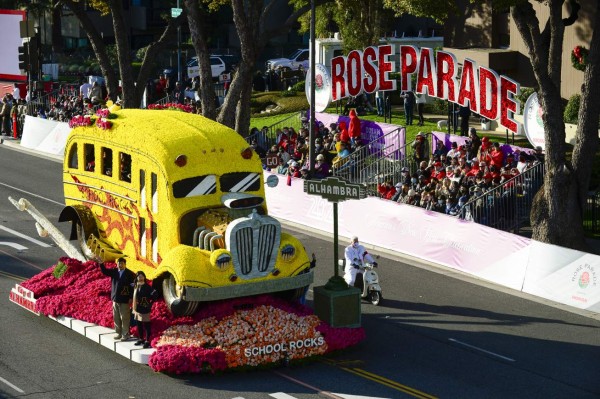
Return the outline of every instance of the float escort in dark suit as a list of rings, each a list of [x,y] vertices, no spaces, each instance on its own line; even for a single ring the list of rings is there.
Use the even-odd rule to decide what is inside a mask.
[[[131,312],[130,307],[133,295],[133,290],[132,285],[134,281],[135,277],[134,273],[126,268],[126,262],[124,258],[117,259],[117,269],[107,269],[103,263],[100,264],[100,268],[103,274],[111,278],[111,299],[113,303],[113,317],[115,325],[115,331],[117,334],[114,339],[126,340],[130,338],[130,333],[129,335]]]

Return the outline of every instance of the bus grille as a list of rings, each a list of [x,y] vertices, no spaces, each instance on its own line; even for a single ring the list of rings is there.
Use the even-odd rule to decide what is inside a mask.
[[[236,273],[240,278],[245,280],[267,276],[274,269],[280,244],[281,227],[277,220],[268,216],[262,216],[256,213],[252,213],[249,217],[238,218],[228,226],[226,234],[226,243],[227,247],[232,254],[232,259]]]

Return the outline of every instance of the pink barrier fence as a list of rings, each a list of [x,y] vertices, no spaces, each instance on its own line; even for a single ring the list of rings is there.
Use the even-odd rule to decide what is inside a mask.
[[[376,198],[371,197],[357,201],[347,201],[339,204],[339,235],[346,237],[359,236],[362,242],[402,254],[406,254],[479,277],[513,289],[529,293],[578,308],[593,311],[600,311],[600,256],[593,255],[538,242],[519,236],[474,223],[416,207]],[[303,179],[292,179],[291,185],[282,184],[265,190],[270,214],[275,217],[302,225],[309,229],[333,234],[333,205],[320,197],[303,193]]]

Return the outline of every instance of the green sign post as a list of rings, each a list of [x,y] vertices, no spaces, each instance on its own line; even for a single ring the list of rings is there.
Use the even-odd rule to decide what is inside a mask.
[[[327,321],[332,327],[360,327],[360,290],[348,286],[343,278],[339,275],[338,268],[338,203],[344,201],[353,199],[358,200],[366,197],[366,192],[363,186],[349,183],[336,177],[329,177],[322,180],[304,180],[304,192],[311,195],[318,195],[333,203],[333,215],[334,263],[334,274],[323,287],[315,287],[315,312],[322,320]]]

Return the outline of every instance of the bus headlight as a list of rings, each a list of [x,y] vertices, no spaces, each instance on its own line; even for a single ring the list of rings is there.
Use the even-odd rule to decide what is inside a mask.
[[[219,271],[224,271],[228,269],[233,265],[231,253],[227,250],[223,249],[219,249],[212,252],[210,258],[210,262],[212,266],[216,267]]]

